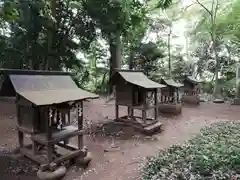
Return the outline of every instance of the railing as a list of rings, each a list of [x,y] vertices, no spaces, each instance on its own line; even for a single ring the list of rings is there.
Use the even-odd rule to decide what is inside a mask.
[[[159,92],[157,94],[157,98],[158,104],[173,104],[180,103],[180,98],[178,93],[177,95],[177,93],[172,96],[161,94],[163,93]],[[148,106],[154,105],[154,94],[148,94],[147,98],[147,102]]]
[[[195,95],[199,95],[199,92],[196,90],[185,90],[184,93],[184,95],[195,96]]]
[[[179,97],[180,96],[174,95],[176,96],[171,96],[161,95],[160,98],[160,103],[171,103],[171,104],[175,103],[179,103],[180,102]]]

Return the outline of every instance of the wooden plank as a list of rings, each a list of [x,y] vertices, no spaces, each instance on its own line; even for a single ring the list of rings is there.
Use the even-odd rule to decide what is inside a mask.
[[[22,148],[24,145],[24,136],[23,132],[19,131],[18,132],[18,139],[20,148]]]
[[[76,157],[80,157],[78,156],[84,157],[84,153],[85,154],[82,150],[78,150],[74,151],[65,155],[60,156],[62,157],[57,158],[53,161],[54,163],[59,164],[65,161],[70,160]]]
[[[35,155],[33,154],[31,149],[24,148],[20,148],[20,153],[27,157],[35,162],[39,164],[46,164],[47,162],[47,161],[44,157],[39,155]]]
[[[161,128],[162,124],[161,122],[157,122],[157,123],[151,125],[144,128],[145,131],[151,131],[151,132],[156,130],[160,128]]]
[[[157,88],[154,93],[154,103],[155,107],[154,112],[154,119],[157,120],[158,118],[158,105],[157,92]]]
[[[65,161],[67,161],[73,159],[77,157],[84,157],[85,154],[86,153],[81,150],[76,150],[76,151],[69,153],[65,155],[63,155],[58,158],[57,158],[53,161],[51,163],[56,163],[57,165]],[[41,168],[46,169],[49,167],[50,163],[45,163],[46,164],[42,164]]]
[[[34,133],[33,129],[22,126],[17,125],[16,128],[21,132],[28,134],[30,134]]]
[[[42,144],[55,143],[65,140],[78,135],[83,135],[84,131],[85,130],[80,130],[80,131],[75,127],[71,126],[68,126],[64,127],[64,130],[56,130],[56,131],[52,133],[52,138],[51,140],[47,140],[46,135],[47,134],[43,133],[37,134],[32,136],[32,139]]]
[[[131,108],[138,110],[144,110],[144,109],[148,110],[156,108],[158,106],[152,105],[150,106],[145,106],[147,107],[141,106],[134,106]]]
[[[78,147],[75,146],[75,148],[73,145],[65,144],[60,142],[56,144],[61,147],[71,151],[75,151],[78,150]]]
[[[153,119],[148,119],[148,124],[142,124],[134,120],[131,120],[133,121],[127,119],[127,116],[124,116],[122,117],[117,120],[115,120],[115,123],[125,126],[129,126],[132,127],[138,131],[145,134],[150,135],[156,132],[161,129],[162,123]]]
[[[78,131],[81,131],[83,128],[83,120],[84,122],[83,113],[83,103],[81,100],[80,104],[80,108],[79,106],[77,111],[79,111],[81,112],[77,112],[78,124]],[[78,149],[81,149],[83,146],[83,137],[82,135],[78,135]]]

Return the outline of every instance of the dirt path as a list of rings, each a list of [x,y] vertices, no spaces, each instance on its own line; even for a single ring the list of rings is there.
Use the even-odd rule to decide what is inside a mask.
[[[139,179],[139,166],[143,160],[143,158],[149,155],[154,155],[159,149],[168,147],[173,144],[180,143],[190,138],[195,134],[198,133],[201,128],[214,122],[228,119],[229,120],[236,120],[240,119],[240,106],[233,106],[226,104],[219,104],[203,103],[198,107],[192,108],[188,107],[184,107],[181,116],[168,118],[164,117],[161,118],[164,125],[163,127],[164,131],[162,133],[155,135],[150,139],[138,134],[134,135],[135,134],[132,129],[126,128],[120,133],[119,137],[102,137],[100,133],[95,136],[89,136],[85,137],[85,142],[89,149],[93,153],[94,158],[87,170],[83,171],[74,167],[69,170],[67,176],[63,179],[68,180],[80,179],[85,180],[135,180]],[[5,102],[0,104],[1,113],[0,120],[0,150],[5,151],[9,151],[17,145],[16,137],[14,109],[14,105]],[[114,110],[112,104],[104,105],[104,100],[97,100],[85,103],[85,118],[89,120],[89,126],[92,122],[93,125],[114,117]],[[15,173],[16,177],[11,176],[10,175],[9,171],[0,172],[0,176],[5,178],[1,180],[14,180],[20,177],[21,178],[31,175],[31,180],[37,179],[33,176],[36,169],[35,165],[32,169],[28,169],[26,172],[19,170]],[[19,163],[11,164],[13,170],[21,168],[24,169],[22,164],[18,162]],[[8,165],[4,165],[5,169],[9,169]],[[3,160],[0,159],[1,164]]]

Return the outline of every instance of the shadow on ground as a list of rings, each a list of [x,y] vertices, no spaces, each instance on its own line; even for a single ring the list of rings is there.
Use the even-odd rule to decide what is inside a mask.
[[[38,178],[36,176],[37,167],[34,163],[30,161],[26,158],[22,156],[3,151],[0,151],[0,160],[1,164],[0,173],[1,180],[38,180]]]

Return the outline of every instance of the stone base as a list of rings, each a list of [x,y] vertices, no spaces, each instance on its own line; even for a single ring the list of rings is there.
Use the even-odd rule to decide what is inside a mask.
[[[193,95],[183,95],[181,100],[184,104],[195,105],[199,105],[200,104],[200,100],[199,96]]]
[[[235,98],[233,101],[232,105],[240,105],[240,98]]]
[[[160,113],[163,113],[176,115],[181,114],[182,110],[182,104],[180,103],[176,103],[178,104],[161,104],[157,107],[159,107],[158,109]]]
[[[84,157],[78,157],[74,159],[75,164],[84,168],[86,168],[92,160],[93,159],[92,154],[91,152],[87,152],[86,156]]]
[[[214,98],[213,103],[219,103],[217,104],[224,103],[224,100],[222,99],[215,99]]]
[[[37,172],[37,177],[41,180],[57,180],[61,179],[65,176],[66,172],[66,167],[64,166],[59,166],[61,167],[57,167],[56,170],[52,171],[49,170],[45,171],[44,171],[40,169]]]

